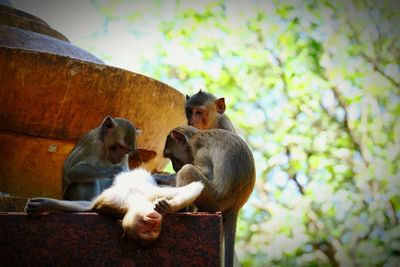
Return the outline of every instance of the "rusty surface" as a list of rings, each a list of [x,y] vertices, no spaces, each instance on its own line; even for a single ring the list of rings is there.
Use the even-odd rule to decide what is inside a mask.
[[[46,35],[68,42],[69,41],[64,35],[53,29],[44,21],[41,19],[28,13],[15,9],[15,8],[3,5],[0,4],[0,25],[6,25]]]
[[[22,213],[0,213],[0,266],[220,266],[221,222],[221,216],[218,212],[213,214],[201,213],[179,213],[165,217],[161,235],[159,239],[149,244],[145,245],[138,242],[121,238],[121,227],[113,218],[94,213],[84,214],[75,213],[69,214],[65,213],[53,214],[37,217],[30,217]]]

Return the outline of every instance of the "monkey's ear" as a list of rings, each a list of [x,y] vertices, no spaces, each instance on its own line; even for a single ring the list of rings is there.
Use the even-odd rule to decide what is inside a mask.
[[[116,124],[112,117],[111,116],[107,116],[103,121],[101,125],[101,128],[104,130],[108,130],[113,128],[117,125]]]
[[[143,162],[148,162],[150,160],[155,158],[157,154],[156,151],[152,150],[148,150],[139,148],[137,150],[138,152],[136,153],[139,153],[141,158]]]
[[[217,112],[221,114],[223,114],[225,111],[226,107],[224,98],[220,98],[215,101],[216,107]]]
[[[132,169],[139,167],[142,163],[145,163],[151,160],[156,157],[157,153],[155,151],[138,148],[139,149],[136,149],[129,154],[129,167]]]
[[[172,138],[176,141],[181,144],[185,144],[187,143],[189,139],[188,140],[187,136],[180,132],[176,130],[172,130],[171,134],[170,134]]]

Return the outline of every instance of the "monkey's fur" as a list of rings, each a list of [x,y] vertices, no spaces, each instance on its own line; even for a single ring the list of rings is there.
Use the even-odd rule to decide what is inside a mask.
[[[89,200],[98,195],[112,184],[115,175],[121,172],[129,170],[128,163],[128,153],[134,151],[136,147],[136,138],[137,130],[133,124],[127,120],[122,118],[114,118],[107,116],[103,121],[99,127],[93,129],[83,136],[77,143],[65,161],[62,170],[62,198],[68,200]]]
[[[239,210],[247,201],[254,187],[255,181],[255,165],[252,153],[247,144],[236,134],[229,131],[218,129],[214,129],[202,131],[190,126],[181,126],[172,130],[166,141],[164,152],[164,156],[170,158],[174,169],[177,173],[176,178],[176,186],[184,186],[196,181],[201,181],[204,185],[204,189],[200,195],[194,202],[199,211],[206,211],[210,212],[221,211],[223,216],[225,254],[225,266],[233,266],[234,243],[235,239],[237,218]],[[161,212],[168,212],[168,205],[165,205]]]
[[[60,200],[48,198],[34,198],[29,201],[25,209],[29,215],[38,215],[47,212],[85,212],[92,211],[109,214],[122,219],[122,226],[125,235],[131,238],[146,241],[151,241],[157,239],[161,230],[161,226],[162,214],[169,212],[174,212],[189,206],[200,194],[204,186],[201,182],[194,182],[181,187],[159,187],[152,176],[148,171],[139,168],[128,172],[123,172],[117,175],[112,186],[104,191],[92,201],[76,201]],[[168,210],[163,207],[168,204]]]
[[[224,114],[226,109],[225,100],[224,98],[217,98],[213,95],[209,93],[201,91],[192,96],[186,95],[185,111],[188,122],[188,125],[192,126],[196,128],[204,130],[211,129],[224,129],[230,131],[235,132],[235,128],[226,114]]]

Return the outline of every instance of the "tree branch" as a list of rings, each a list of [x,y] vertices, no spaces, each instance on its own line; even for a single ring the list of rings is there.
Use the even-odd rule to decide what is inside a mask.
[[[400,88],[400,84],[393,79],[393,78],[386,74],[385,74],[384,70],[380,67],[376,61],[370,57],[364,52],[360,52],[361,57],[373,66],[373,69],[379,73],[390,82],[395,86],[398,88]],[[361,44],[358,31],[356,29],[353,24],[349,21],[347,21],[347,23],[351,29],[353,34],[352,36],[355,41],[359,44]]]
[[[289,177],[290,179],[294,181],[298,189],[302,196],[303,195],[304,197],[305,191],[304,193],[304,188],[299,182],[297,178],[298,175],[296,171],[294,174],[290,174]],[[291,156],[291,152],[289,148],[287,146],[286,150],[286,154],[289,159]]]
[[[350,123],[348,117],[348,113],[346,105],[340,93],[338,88],[332,85],[331,89],[335,97],[338,102],[339,107],[344,110],[344,118],[343,122],[341,122],[335,118],[335,119],[344,130],[349,136],[351,139],[355,149],[360,153],[363,158],[364,162],[368,164],[368,163],[365,158],[363,153],[363,149],[360,143],[355,136],[352,131],[350,127]]]
[[[390,215],[393,224],[399,225],[399,220],[397,216],[396,206],[393,200],[389,200],[389,203],[391,211],[391,217]]]
[[[372,64],[374,70],[381,74],[384,77],[388,80],[394,85],[398,88],[400,88],[400,84],[396,82],[393,78],[388,75],[385,74],[385,73],[378,65],[375,61],[363,52],[362,51],[361,55],[365,60],[371,64]]]
[[[315,243],[311,245],[316,249],[320,250],[328,259],[330,263],[333,267],[339,267],[340,265],[336,259],[335,257],[336,251],[332,244],[326,241],[322,241],[324,242]]]

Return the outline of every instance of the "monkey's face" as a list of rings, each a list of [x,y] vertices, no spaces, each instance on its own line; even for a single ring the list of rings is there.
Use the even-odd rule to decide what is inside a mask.
[[[128,153],[132,151],[132,149],[126,145],[122,143],[117,142],[115,143],[109,147],[108,155],[108,159],[111,163],[116,164],[121,163],[123,159],[127,156]]]
[[[201,107],[186,107],[186,116],[188,121],[188,125],[192,126],[198,129],[209,129],[209,111],[207,108]]]
[[[171,138],[167,138],[166,146],[164,150],[164,157],[165,157],[170,159],[173,166],[174,171],[177,172],[186,164],[191,163],[189,148],[187,144],[184,144],[176,141]]]
[[[149,212],[139,212],[141,211],[128,212],[125,216],[122,222],[124,233],[130,238],[135,239],[139,239],[145,241],[151,241],[155,240],[159,237],[161,230],[161,224],[162,216],[158,213],[153,210]]]
[[[195,128],[190,126],[181,126],[173,129],[167,137],[163,154],[165,157],[170,159],[173,166],[174,171],[178,172],[184,165],[193,163],[193,159],[192,154],[190,147],[189,140],[199,131]]]
[[[136,135],[138,131],[133,125],[132,123],[125,119],[119,118],[114,119],[108,116],[103,122],[100,128],[101,135],[101,139],[104,144],[104,150],[105,156],[110,162],[114,164],[118,164],[122,162],[126,157],[129,152],[133,151],[136,147]]]

